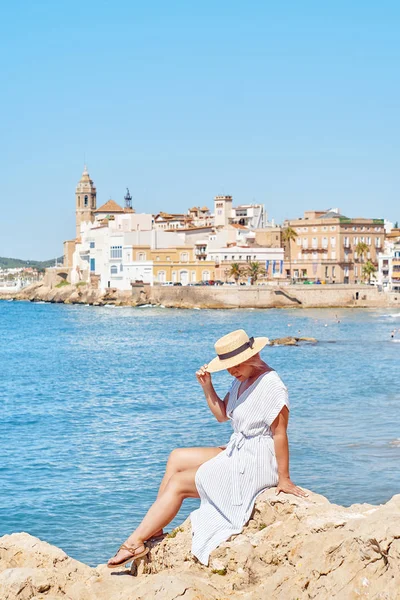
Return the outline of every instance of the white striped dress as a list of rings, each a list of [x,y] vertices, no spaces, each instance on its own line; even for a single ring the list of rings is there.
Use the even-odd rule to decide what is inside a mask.
[[[200,508],[191,513],[192,533],[192,553],[201,563],[208,565],[210,552],[234,534],[240,533],[251,515],[257,495],[265,489],[276,486],[278,479],[277,465],[271,428],[269,428],[284,406],[289,406],[287,389],[275,370],[263,374],[238,397],[240,381],[235,379],[230,390],[227,405],[227,415],[231,420],[234,431],[225,450],[199,467],[195,480],[201,503]]]

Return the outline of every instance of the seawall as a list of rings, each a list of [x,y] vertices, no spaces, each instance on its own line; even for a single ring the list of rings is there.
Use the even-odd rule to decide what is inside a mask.
[[[32,285],[17,293],[0,293],[0,299],[7,299],[41,301],[60,303],[97,305],[112,304],[131,306],[147,304],[162,305],[167,307],[224,309],[229,308],[371,308],[400,307],[400,293],[380,293],[376,287],[364,285],[326,285],[252,286],[173,286],[143,286],[133,287],[131,291],[119,291],[112,287],[102,292],[83,282],[77,285],[65,284],[60,287],[48,286],[41,282]]]

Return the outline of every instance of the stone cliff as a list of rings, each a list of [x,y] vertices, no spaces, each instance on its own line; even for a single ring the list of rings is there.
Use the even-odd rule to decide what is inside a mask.
[[[376,506],[361,504],[346,508],[332,504],[322,496],[311,493],[306,500],[283,494],[276,496],[272,488],[259,496],[251,519],[242,533],[223,544],[212,553],[209,567],[205,567],[194,560],[190,553],[190,521],[152,547],[148,559],[139,568],[139,574],[134,578],[127,571],[110,571],[103,565],[91,568],[67,556],[63,551],[24,533],[3,536],[0,540],[0,599],[5,600],[173,600],[180,598],[187,600],[310,600],[400,600],[400,495],[394,496],[386,505]]]

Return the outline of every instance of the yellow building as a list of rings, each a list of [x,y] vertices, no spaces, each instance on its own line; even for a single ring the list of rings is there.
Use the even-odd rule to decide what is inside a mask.
[[[196,256],[194,247],[180,246],[158,249],[153,249],[149,246],[140,246],[136,245],[132,247],[132,260],[137,261],[152,261],[153,265],[153,276],[155,284],[161,284],[167,282],[181,283],[184,285],[201,281],[215,280],[215,261],[199,261]]]

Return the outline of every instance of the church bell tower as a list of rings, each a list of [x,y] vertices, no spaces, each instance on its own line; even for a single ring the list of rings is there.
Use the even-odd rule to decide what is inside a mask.
[[[81,223],[86,222],[94,222],[94,213],[96,209],[96,188],[88,173],[86,165],[85,166],[82,176],[76,188],[76,239],[80,238],[81,234],[80,227],[81,229]]]

